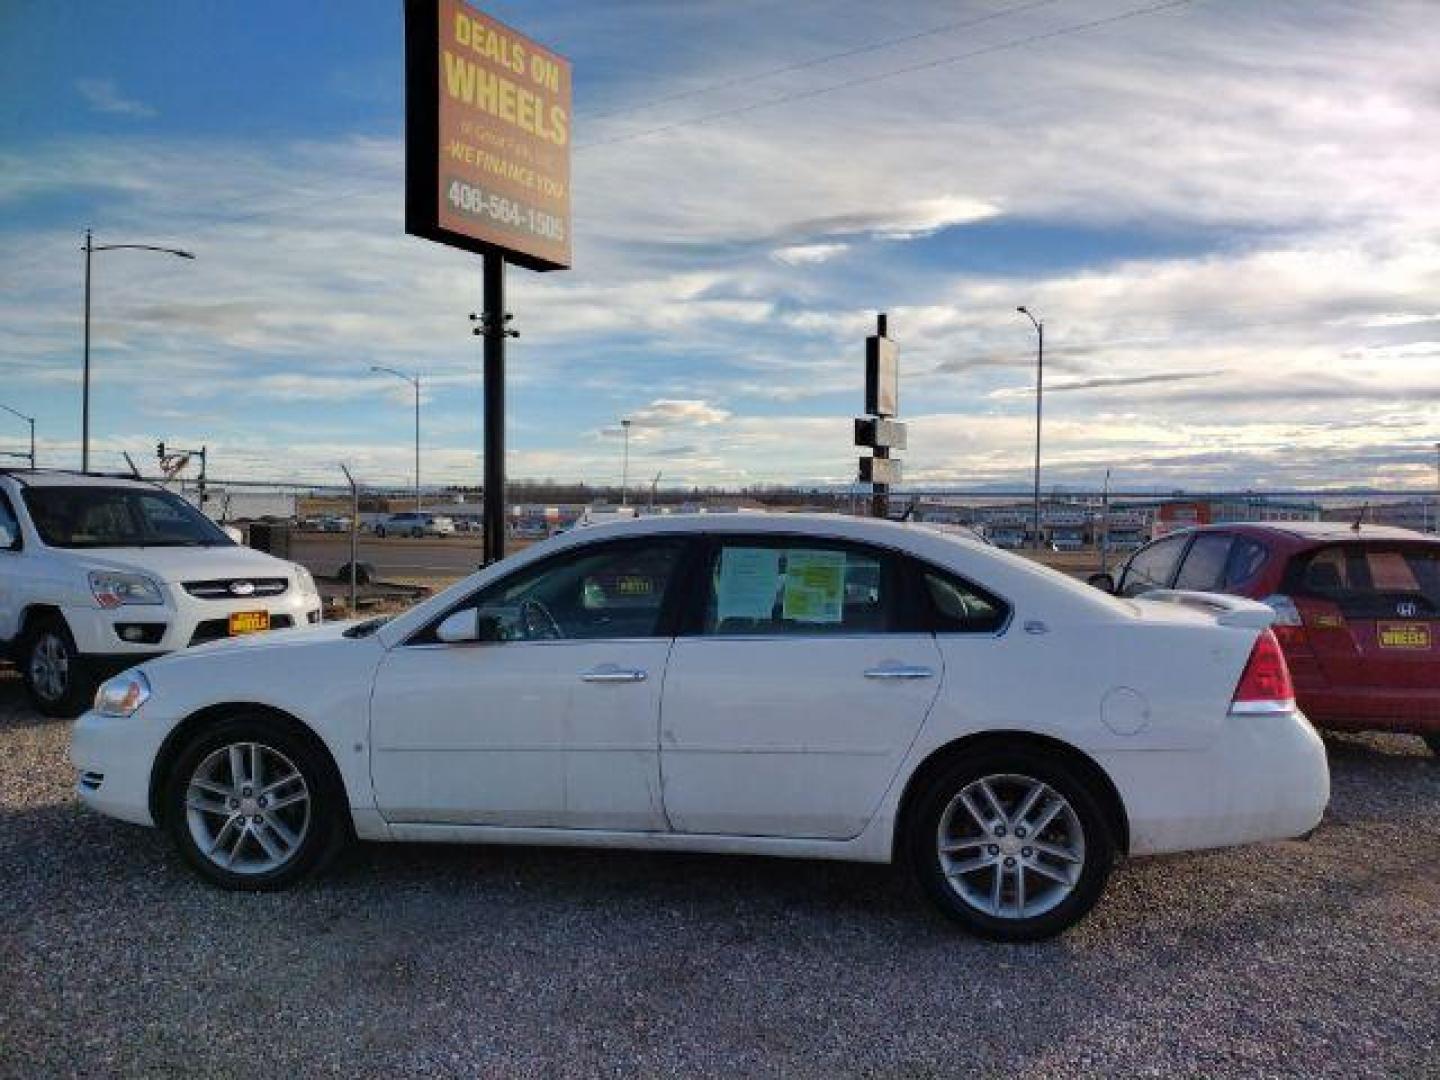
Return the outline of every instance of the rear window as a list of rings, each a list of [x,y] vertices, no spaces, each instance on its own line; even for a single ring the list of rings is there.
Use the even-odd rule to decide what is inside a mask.
[[[1378,618],[1414,616],[1432,619],[1440,610],[1440,545],[1390,546],[1352,544],[1329,547],[1299,560],[1292,572],[1295,576],[1292,588],[1298,594],[1335,602],[1348,616]]]

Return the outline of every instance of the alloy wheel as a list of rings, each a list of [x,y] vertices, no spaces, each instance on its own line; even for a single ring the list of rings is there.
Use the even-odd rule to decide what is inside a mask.
[[[304,776],[289,758],[271,747],[255,742],[238,742],[222,746],[205,757],[189,778],[184,799],[190,835],[200,853],[216,866],[233,873],[256,875],[272,872],[286,865],[300,850],[311,824],[311,793]]]
[[[947,805],[938,823],[937,846],[941,870],[951,891],[969,907],[992,918],[1016,920],[1033,918],[1052,910],[1076,889],[1085,865],[1086,845],[1081,820],[1067,799],[1048,784],[1028,776],[1006,773],[985,776],[966,785]]]
[[[35,641],[31,651],[29,669],[31,683],[38,695],[48,702],[55,702],[63,698],[69,687],[70,677],[70,657],[67,645],[56,633],[47,630],[41,633]]]

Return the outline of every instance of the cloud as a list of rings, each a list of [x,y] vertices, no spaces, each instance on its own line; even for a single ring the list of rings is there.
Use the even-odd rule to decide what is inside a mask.
[[[75,88],[95,112],[134,118],[148,118],[157,115],[155,109],[137,100],[123,96],[113,80],[102,78],[82,78],[75,81]]]
[[[845,243],[815,243],[789,246],[776,249],[771,253],[772,258],[787,265],[798,266],[819,264],[830,260],[849,250],[850,245]]]
[[[1210,379],[1220,376],[1224,372],[1160,372],[1126,376],[1102,376],[1049,384],[1045,385],[1045,394],[1062,392],[1132,387]],[[1034,396],[1034,385],[1022,388],[1002,388],[991,392],[988,396],[994,400]]]

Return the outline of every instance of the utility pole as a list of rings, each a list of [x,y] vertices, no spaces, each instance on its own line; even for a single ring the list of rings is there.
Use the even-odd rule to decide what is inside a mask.
[[[36,466],[35,418],[22,413],[8,406],[0,405],[0,408],[22,420],[26,421],[29,427],[29,451],[28,455],[30,468],[33,470]]]
[[[420,457],[421,457],[420,422],[421,378],[418,373],[412,375],[389,367],[373,365],[370,370],[374,373],[386,373],[401,379],[412,386],[414,395],[414,480],[415,510],[418,515],[422,510]]]
[[[190,260],[196,259],[194,254],[184,250],[152,245],[134,244],[120,244],[94,245],[91,229],[87,228],[85,234],[84,308],[82,399],[82,472],[89,472],[90,394],[91,372],[90,354],[91,330],[91,306],[92,258],[94,253],[115,250],[141,250],[167,254]]]
[[[1041,468],[1041,442],[1042,420],[1044,324],[1024,305],[1020,305],[1016,310],[1026,315],[1035,327],[1037,335],[1036,414],[1033,497],[1033,548],[1038,552],[1041,548],[1041,504],[1040,500]]]
[[[1109,533],[1109,517],[1111,468],[1106,468],[1102,497],[1102,523],[1099,573],[1107,573]]]
[[[630,418],[622,418],[621,422],[623,443],[622,452],[621,507],[628,505],[627,491],[628,487],[628,440],[631,423]]]
[[[650,487],[650,491],[649,510],[652,515],[655,512],[656,496],[658,484],[663,474],[662,472],[657,472],[651,482]]]

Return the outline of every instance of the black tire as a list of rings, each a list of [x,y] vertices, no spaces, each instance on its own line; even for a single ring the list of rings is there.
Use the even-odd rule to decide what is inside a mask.
[[[417,539],[423,538],[424,532],[421,527],[416,527],[412,529],[411,534],[412,538]]]
[[[384,526],[377,525],[374,530],[374,534],[377,538],[382,539],[387,535]]]
[[[1421,736],[1433,755],[1440,759],[1440,732],[1425,733]]]
[[[37,710],[47,717],[74,718],[89,707],[93,699],[95,684],[93,672],[79,652],[63,618],[51,615],[35,620],[27,630],[20,652],[20,662],[26,689]],[[64,671],[57,671],[57,662]]]
[[[224,889],[236,891],[273,891],[283,889],[322,869],[344,846],[351,834],[343,786],[325,750],[287,724],[267,715],[237,714],[200,729],[179,752],[166,779],[162,804],[162,823],[182,857],[204,879]],[[191,823],[192,811],[186,800],[190,782],[209,759],[234,744],[257,745],[270,753],[265,760],[293,765],[303,779],[308,798],[303,828],[297,826],[294,806],[287,808],[288,826],[299,838],[283,862],[269,869],[245,869],[245,857],[267,858],[254,832],[243,836],[245,818],[243,810],[235,814],[242,824],[228,835],[239,838],[235,849],[246,854],[235,860],[240,869],[227,869],[201,849]],[[261,816],[280,815],[280,811],[247,806]],[[213,812],[201,819],[224,823],[227,819]],[[273,844],[278,838],[267,823],[264,827]]]
[[[1036,941],[1058,935],[1083,918],[1101,897],[1115,859],[1116,844],[1099,796],[1079,773],[1058,756],[1040,750],[988,748],[953,763],[930,781],[911,807],[904,837],[906,852],[923,890],[941,912],[978,937],[1001,941]],[[1033,847],[1025,846],[1011,853],[1008,846],[1023,845],[1025,832],[991,812],[992,819],[1008,837],[994,836],[995,843],[976,844],[975,837],[992,838],[963,810],[962,793],[987,778],[1005,810],[1020,809],[1005,798],[1008,784],[1019,802],[1026,788],[1019,778],[1044,785],[1048,790],[1025,818],[1033,824],[1053,802],[1051,794],[1059,794],[1069,807],[1029,843],[1040,841],[1051,847],[1067,846],[1082,853],[1079,863],[1045,860],[1043,867],[1073,876],[1065,886],[1026,868],[1043,860]],[[1037,912],[999,915],[980,909],[981,898],[964,895],[992,889],[997,877],[1001,879],[1001,908],[1017,902],[1017,878],[1024,877],[1034,891],[1027,901]],[[969,826],[950,864],[953,878],[947,874],[939,844],[942,821]],[[995,864],[963,870],[959,850],[973,850],[975,860],[996,859]],[[945,819],[952,805],[957,806],[956,817]],[[1064,844],[1055,840],[1061,830],[1067,839]],[[1079,829],[1079,843],[1074,845],[1074,830]]]

